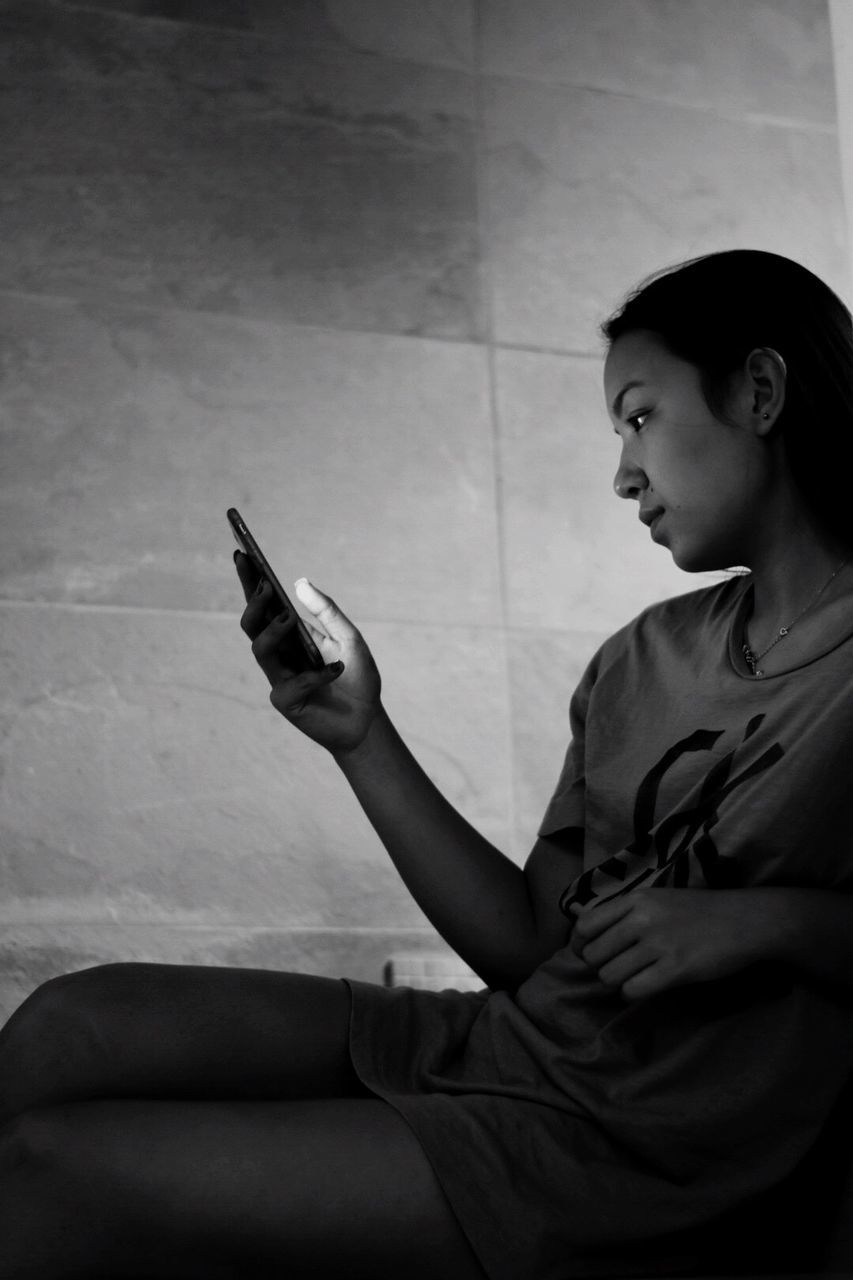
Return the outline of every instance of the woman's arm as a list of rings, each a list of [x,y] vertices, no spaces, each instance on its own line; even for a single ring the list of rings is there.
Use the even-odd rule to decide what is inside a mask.
[[[773,895],[780,926],[775,954],[769,957],[790,963],[804,973],[821,980],[853,988],[853,895],[836,890],[822,890],[799,888],[779,888],[760,891]]]
[[[234,557],[248,603],[240,623],[253,642],[253,654],[269,680],[272,705],[288,720],[333,755],[415,900],[445,939],[489,986],[515,988],[569,936],[573,924],[556,907],[561,889],[578,873],[580,856],[577,838],[562,843],[539,841],[523,871],[480,834],[446,800],[413,757],[392,724],[381,701],[381,679],[364,639],[331,599],[303,580],[297,584],[298,597],[318,622],[313,635],[327,665],[322,671],[293,672],[282,665],[282,639],[293,620],[282,615],[271,619],[272,595],[269,586],[260,585],[245,556]]]
[[[759,961],[772,961],[792,965],[808,976],[853,988],[853,896],[838,891],[782,887],[759,887],[733,890],[650,888],[571,911],[577,917],[571,946],[609,985],[617,986],[628,999],[642,998],[677,986],[729,976]]]
[[[538,841],[523,871],[475,830],[443,796],[419,766],[383,710],[373,722],[366,738],[357,748],[337,755],[336,760],[414,899],[447,942],[490,986],[514,989],[570,936],[571,922],[549,906],[578,871],[578,845],[561,847]],[[559,885],[550,896],[549,887],[559,876]]]

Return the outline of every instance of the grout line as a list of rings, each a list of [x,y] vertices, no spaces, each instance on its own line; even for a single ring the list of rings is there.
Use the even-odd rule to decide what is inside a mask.
[[[28,600],[17,598],[4,598],[0,595],[0,608],[21,609],[37,609],[66,611],[70,613],[148,615],[194,619],[200,619],[233,622],[239,618],[237,610],[233,612],[218,610],[197,610],[175,607],[136,605],[120,603],[89,602],[56,600]]]
[[[488,193],[488,182],[485,83],[482,73],[483,31],[482,0],[472,0],[474,25],[475,108],[474,163],[475,170],[476,216],[480,239],[480,274],[485,314],[486,348],[495,509],[496,548],[501,618],[499,632],[504,641],[509,633],[510,604],[509,597],[508,545],[505,515],[506,511],[499,400],[497,381],[497,353],[495,339],[495,298],[491,231],[494,223]],[[510,768],[509,829],[514,833],[518,824],[516,770],[510,646],[505,642],[502,646],[504,689],[506,713],[501,715],[506,753]]]
[[[52,610],[91,615],[109,615],[150,616],[169,618],[175,617],[236,624],[237,613],[135,605],[36,600],[6,599],[0,598],[0,612],[5,608],[13,610]],[[517,635],[610,634],[614,628],[612,624],[606,627],[580,627],[572,628],[550,627],[539,624],[528,626],[506,622],[455,622],[448,619],[440,623],[414,618],[394,618],[364,615],[360,620],[360,627],[396,626],[427,630],[439,629],[449,632],[474,632]]]
[[[381,926],[303,926],[242,924],[238,922],[210,923],[136,919],[122,920],[113,918],[61,919],[17,919],[0,916],[0,925],[9,928],[19,927],[58,928],[142,928],[173,929],[183,931],[201,931],[245,933],[281,933],[301,936],[364,937],[397,935],[419,941],[435,939],[441,946],[447,946],[434,931],[426,928],[399,926],[388,928]]]
[[[754,125],[822,136],[831,136],[837,133],[837,123],[810,121],[766,114],[756,111],[727,111],[716,105],[698,103],[676,97],[661,96],[651,93],[633,92],[627,89],[616,89],[580,81],[551,79],[508,72],[484,73],[489,79],[501,79],[550,88],[556,90],[577,91],[629,102],[642,103],[688,111],[696,115],[703,115],[737,124]]]
[[[82,292],[78,294],[58,294],[11,289],[0,286],[0,297],[51,307],[100,307],[137,314],[200,319],[228,320],[239,325],[285,331],[316,332],[333,335],[348,334],[370,337],[385,337],[406,342],[485,348],[490,342],[474,338],[458,338],[446,335],[415,334],[389,329],[373,329],[269,319],[233,312],[183,307],[153,303],[145,304],[110,295],[96,297]],[[604,359],[604,351],[567,348],[493,340],[491,344],[498,349],[526,353],[599,361]]]

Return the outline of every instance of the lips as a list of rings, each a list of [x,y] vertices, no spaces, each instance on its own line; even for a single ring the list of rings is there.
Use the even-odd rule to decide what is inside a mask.
[[[640,521],[649,528],[657,518],[663,514],[663,508],[655,508],[644,511],[640,511],[639,516]]]

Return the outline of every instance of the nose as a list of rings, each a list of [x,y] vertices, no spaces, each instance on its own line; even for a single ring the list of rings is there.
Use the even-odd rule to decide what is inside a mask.
[[[619,462],[614,478],[613,487],[616,494],[621,498],[638,500],[641,494],[648,486],[648,479],[643,471],[632,461],[628,458],[626,448],[623,444]]]

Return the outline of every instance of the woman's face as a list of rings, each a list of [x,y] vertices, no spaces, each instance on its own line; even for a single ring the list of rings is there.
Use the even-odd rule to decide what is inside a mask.
[[[755,387],[747,376],[734,382],[733,426],[714,417],[703,396],[698,368],[672,355],[657,335],[646,330],[624,334],[613,343],[605,363],[604,385],[608,411],[623,448],[613,485],[618,495],[638,501],[640,518],[651,526],[653,540],[666,546],[679,567],[692,573],[749,563],[758,529],[757,517],[770,480],[768,452],[749,414]]]

